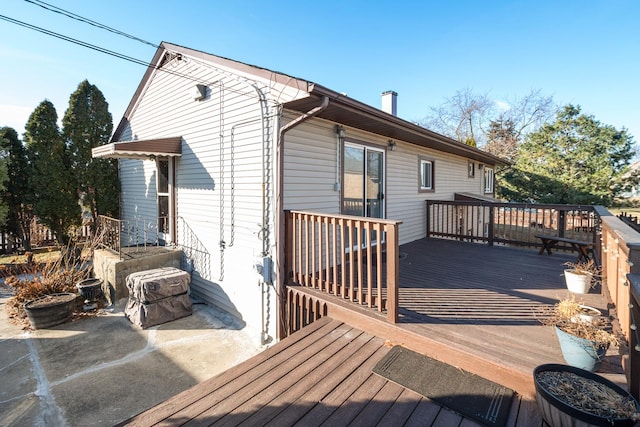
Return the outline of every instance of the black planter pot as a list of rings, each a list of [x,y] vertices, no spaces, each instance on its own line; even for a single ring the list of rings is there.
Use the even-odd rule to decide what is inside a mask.
[[[98,278],[88,278],[80,281],[76,284],[76,286],[81,296],[84,300],[83,310],[88,311],[95,309],[97,306],[96,300],[101,296],[102,292],[102,288],[103,280]]]
[[[24,304],[24,308],[31,325],[35,329],[42,329],[47,328],[61,324],[69,320],[72,314],[77,296],[75,293],[57,293],[44,296],[30,301]]]
[[[603,385],[610,389],[620,396],[631,399],[635,403],[636,411],[640,411],[640,407],[630,394],[619,386],[603,377],[588,371],[568,365],[556,364],[545,364],[534,368],[533,375],[536,393],[536,402],[545,422],[552,427],[576,427],[599,426],[634,426],[637,422],[629,418],[609,418],[592,414],[571,406],[546,389],[539,381],[538,374],[545,372],[569,372],[585,379],[591,380]]]

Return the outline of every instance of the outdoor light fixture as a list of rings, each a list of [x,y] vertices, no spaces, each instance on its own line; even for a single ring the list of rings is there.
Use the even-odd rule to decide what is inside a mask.
[[[338,136],[338,137],[343,138],[346,136],[346,132],[344,128],[342,126],[338,125],[335,126],[335,131]]]
[[[387,149],[390,151],[395,151],[396,149],[396,143],[392,140],[388,140],[387,145]]]

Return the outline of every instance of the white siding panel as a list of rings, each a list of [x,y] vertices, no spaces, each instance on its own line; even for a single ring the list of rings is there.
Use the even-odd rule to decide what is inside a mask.
[[[267,251],[273,248],[273,222],[269,222],[267,232],[262,230],[262,216],[263,185],[262,170],[263,134],[266,139],[265,152],[272,157],[273,133],[270,115],[275,111],[267,110],[267,122],[263,130],[260,105],[254,87],[186,60],[186,64],[174,66],[173,71],[201,76],[202,82],[212,82],[207,98],[201,101],[195,101],[192,94],[196,82],[173,74],[158,72],[155,76],[129,118],[128,128],[123,134],[130,135],[131,139],[145,139],[180,135],[183,139],[183,155],[176,161],[177,239],[189,258],[188,266],[192,269],[192,294],[245,320],[249,326],[258,330],[263,322],[261,315],[262,293],[253,267],[256,261],[262,258],[263,247],[262,236],[268,236]],[[135,209],[131,206],[144,189],[140,183],[139,166],[126,167],[128,193],[133,197],[123,198],[123,212],[129,216]],[[275,334],[275,295],[266,291],[265,298],[274,304],[268,324],[271,334]],[[270,206],[273,202],[273,177],[267,176],[265,200]],[[154,200],[144,209],[155,214],[155,193]]]
[[[157,221],[156,174],[156,165],[155,161],[129,160],[119,160],[119,172],[121,184],[121,218],[130,222],[129,226],[133,227],[138,224],[143,228],[149,228],[150,225],[155,225]],[[125,234],[121,243],[124,247],[132,244]],[[155,235],[150,235],[148,241],[155,241]]]
[[[395,140],[396,151],[386,151],[386,184],[385,188],[386,218],[404,221],[400,227],[400,244],[426,237],[426,212],[425,203],[426,199],[452,200],[455,192],[468,192],[480,194],[481,178],[477,172],[475,178],[468,178],[468,159]],[[285,136],[285,209],[316,211],[326,213],[340,213],[340,192],[333,189],[336,179],[336,156],[337,142],[334,129],[335,124],[321,119],[311,119],[289,131]],[[419,161],[420,155],[433,160],[435,168],[435,191],[428,193],[419,192]],[[361,142],[379,147],[386,147],[388,138],[351,128],[345,128],[348,142]],[[284,121],[290,120],[296,116],[289,112]]]
[[[285,134],[284,141],[285,158],[284,163],[284,208],[291,210],[305,210],[336,214],[340,213],[340,192],[333,189],[336,182],[336,158],[337,140],[332,125],[328,122],[317,120],[313,120],[301,124]]]

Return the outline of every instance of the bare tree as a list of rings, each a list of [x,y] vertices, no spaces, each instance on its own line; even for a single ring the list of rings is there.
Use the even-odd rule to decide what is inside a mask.
[[[544,96],[539,89],[532,89],[530,93],[521,98],[515,97],[508,101],[509,108],[499,117],[505,120],[510,120],[514,125],[515,136],[518,141],[522,140],[524,134],[537,130],[541,125],[553,119],[558,110],[558,107],[553,100],[553,96]]]
[[[445,99],[444,103],[438,107],[431,107],[428,116],[418,124],[472,146],[485,144],[485,128],[488,124],[493,113],[495,104],[486,94],[476,94],[468,87],[456,92],[453,97]]]
[[[536,130],[543,124],[553,118],[558,109],[551,96],[543,96],[540,90],[533,90],[522,98],[515,97],[509,100],[498,117],[491,120],[485,135],[486,144],[482,148],[483,150],[512,162],[516,160],[518,149],[518,144],[523,140],[525,135]]]

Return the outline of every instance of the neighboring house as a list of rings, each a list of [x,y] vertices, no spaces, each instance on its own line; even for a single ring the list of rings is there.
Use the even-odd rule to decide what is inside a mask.
[[[275,336],[278,298],[276,284],[281,282],[284,209],[400,219],[400,244],[425,237],[425,199],[453,200],[456,194],[480,198],[493,197],[494,167],[505,164],[498,158],[396,117],[396,93],[383,93],[383,111],[309,81],[172,44],[162,42],[112,138],[112,143],[94,149],[93,156],[119,158],[119,170],[122,187],[121,218],[148,228],[159,227],[164,243],[182,248],[193,271],[191,291],[194,296],[234,314],[261,333],[262,340]]]
[[[632,188],[628,191],[621,193],[622,198],[631,200],[632,201],[637,201],[640,197],[640,184]],[[632,174],[640,174],[640,162],[635,162],[629,166],[628,176],[632,176]]]

